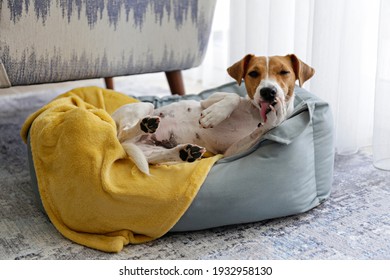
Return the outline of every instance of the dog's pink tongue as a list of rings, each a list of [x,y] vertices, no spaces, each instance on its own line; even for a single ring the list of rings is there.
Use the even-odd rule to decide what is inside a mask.
[[[265,101],[261,101],[260,103],[261,107],[260,114],[261,112],[261,116],[264,122],[266,122],[267,118],[267,116],[266,116],[270,103]]]

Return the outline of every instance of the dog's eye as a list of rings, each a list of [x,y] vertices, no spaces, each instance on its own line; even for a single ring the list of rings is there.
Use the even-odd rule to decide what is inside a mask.
[[[282,72],[281,70],[279,74],[282,75],[286,75],[290,73],[290,71],[284,70],[282,70]]]
[[[248,73],[249,76],[253,78],[255,78],[259,76],[260,74],[256,71],[252,71]]]

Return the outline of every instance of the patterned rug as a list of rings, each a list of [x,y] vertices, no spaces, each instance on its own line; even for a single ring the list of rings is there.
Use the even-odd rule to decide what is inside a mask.
[[[170,233],[155,241],[139,245],[129,245],[119,254],[108,254],[78,245],[61,236],[46,217],[37,208],[30,182],[28,168],[26,147],[19,136],[20,128],[27,116],[49,101],[52,96],[28,94],[11,98],[0,96],[0,252],[0,259],[386,259],[390,259],[390,172],[376,170],[372,164],[372,156],[370,148],[366,148],[351,156],[336,156],[333,187],[331,197],[320,206],[304,214],[254,223],[230,226],[194,232],[178,233]]]

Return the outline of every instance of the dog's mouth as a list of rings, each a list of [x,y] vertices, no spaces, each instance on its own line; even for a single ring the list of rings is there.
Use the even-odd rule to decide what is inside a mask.
[[[261,101],[260,104],[260,113],[262,118],[265,123],[267,119],[267,117],[266,115],[271,111],[270,104],[270,103],[266,101]]]
[[[264,124],[267,120],[267,115],[271,110],[271,104],[273,107],[277,103],[275,99],[274,101],[271,102],[267,101],[260,101],[260,113],[262,118],[264,122]]]

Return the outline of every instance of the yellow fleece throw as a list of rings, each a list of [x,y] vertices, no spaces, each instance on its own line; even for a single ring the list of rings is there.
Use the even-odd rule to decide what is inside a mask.
[[[32,155],[41,199],[46,212],[52,223],[62,235],[77,243],[106,252],[120,252],[124,245],[142,243],[161,237],[171,229],[189,207],[205,179],[211,167],[221,156],[215,156],[191,163],[183,163],[175,165],[150,166],[150,176],[141,173],[128,157],[118,140],[116,126],[110,114],[122,105],[138,101],[120,93],[96,87],[78,88],[61,95],[28,117],[20,133],[26,144],[29,132]]]

